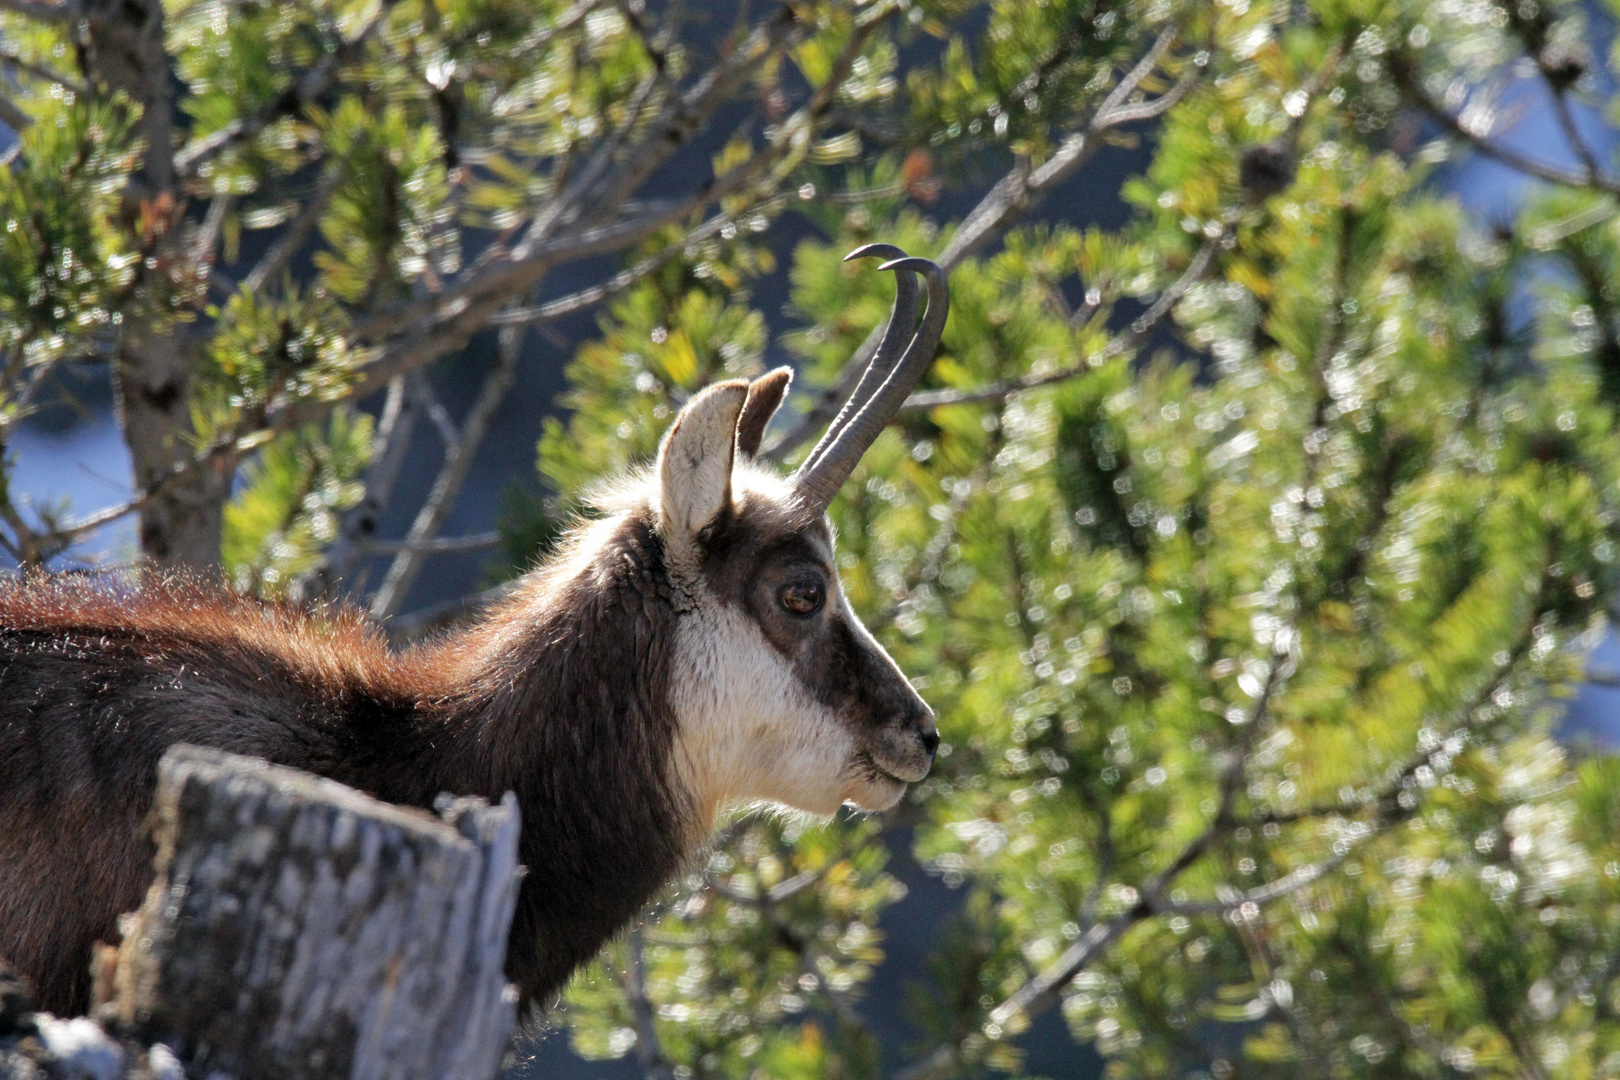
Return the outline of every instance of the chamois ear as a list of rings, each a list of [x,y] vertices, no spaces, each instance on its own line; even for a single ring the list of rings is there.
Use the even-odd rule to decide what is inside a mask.
[[[713,521],[731,501],[731,478],[739,417],[749,392],[747,380],[734,380],[716,384],[695,395],[680,413],[661,444],[658,461],[661,521],[668,539],[690,539]]]
[[[766,428],[785,397],[793,377],[792,369],[785,367],[779,367],[752,382],[737,427],[737,451],[750,459],[758,454]]]

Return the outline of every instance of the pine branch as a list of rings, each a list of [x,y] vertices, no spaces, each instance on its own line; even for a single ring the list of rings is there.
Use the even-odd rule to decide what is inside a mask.
[[[201,166],[233,146],[251,139],[282,117],[300,114],[330,88],[343,68],[358,59],[362,48],[376,33],[398,0],[384,0],[372,18],[354,39],[344,42],[296,80],[287,90],[249,116],[240,117],[179,151],[174,157],[175,169],[182,176],[193,176]]]
[[[1150,308],[1135,320],[1127,332],[1110,340],[1095,359],[1052,372],[1033,374],[972,390],[946,390],[914,393],[902,406],[898,413],[924,411],[944,405],[997,401],[1018,392],[1053,384],[1083,375],[1100,365],[1137,348],[1170,316],[1175,306],[1195,284],[1207,277],[1214,265],[1214,255],[1234,241],[1234,234],[1229,226],[1217,236],[1206,240],[1180,278],[1158,296]],[[1296,140],[1309,106],[1326,86],[1342,62],[1343,48],[1337,46],[1306,88],[1306,105],[1292,121],[1285,137],[1290,143]],[[1071,326],[1083,326],[1096,311],[1098,304],[1089,300],[1068,319]],[[1171,90],[1151,104],[1155,107],[1168,99],[1179,100],[1191,86],[1191,72]]]
[[[1108,94],[1084,127],[1066,137],[1052,155],[1036,169],[1022,163],[1002,178],[966,218],[936,262],[947,270],[1000,236],[1049,192],[1087,164],[1102,145],[1101,135],[1130,121],[1133,110],[1125,107],[1126,100],[1158,66],[1180,35],[1180,29],[1173,25],[1161,31],[1151,47]],[[1194,67],[1171,93],[1179,99],[1211,66],[1206,62],[1202,67]]]
[[[900,413],[919,412],[946,405],[999,401],[1016,393],[1054,384],[1084,375],[1099,366],[1140,346],[1171,314],[1175,306],[1192,286],[1206,277],[1214,264],[1214,256],[1230,239],[1230,232],[1205,241],[1179,279],[1161,293],[1150,308],[1135,320],[1127,331],[1109,340],[1093,359],[1050,372],[1031,374],[970,390],[944,390],[919,392],[911,395],[901,407]]]
[[[1238,827],[1274,819],[1261,816],[1239,820],[1231,812],[1242,789],[1249,750],[1269,711],[1270,699],[1284,670],[1275,655],[1268,677],[1253,705],[1239,741],[1221,774],[1219,805],[1208,826],[1139,892],[1138,903],[1104,923],[1093,923],[1053,965],[1028,981],[989,1013],[985,1031],[1003,1032],[1017,1016],[1027,1020],[1057,1002],[1063,988],[1106,948],[1137,923],[1156,916],[1225,914],[1251,903],[1260,908],[1323,878],[1343,864],[1349,852],[1337,853],[1256,889],[1214,902],[1173,902],[1165,899],[1177,879],[1219,841]],[[1410,760],[1377,798],[1357,805],[1379,805],[1378,826],[1367,840],[1416,815],[1419,803],[1403,806],[1397,798],[1407,778],[1448,748],[1449,737]],[[1493,678],[1464,705],[1462,731],[1472,729],[1483,709],[1513,672],[1531,646],[1536,619],[1534,609]],[[931,1056],[896,1074],[895,1080],[934,1080],[947,1074],[961,1055],[958,1044],[938,1048]]]
[[[359,340],[390,341],[379,358],[362,370],[361,397],[380,374],[421,363],[425,354],[437,355],[487,324],[514,295],[532,288],[552,266],[630,248],[663,228],[725,198],[746,192],[785,160],[802,152],[880,19],[868,17],[840,54],[831,77],[779,128],[766,146],[690,195],[643,214],[621,216],[633,188],[626,177],[647,174],[686,140],[751,72],[788,45],[792,14],[786,7],[782,14],[750,35],[750,45],[740,48],[682,98],[680,108],[648,126],[651,132],[627,147],[622,156],[636,164],[606,188],[596,187],[616,159],[620,129],[534,222],[508,256],[481,267],[479,273],[428,298],[357,323],[354,333]],[[574,217],[588,199],[593,211],[588,221],[576,223]],[[556,231],[563,225],[578,225],[565,234]],[[891,8],[884,4],[877,13],[886,17]]]
[[[510,263],[519,267],[534,261],[540,274],[545,271],[544,252],[560,228],[572,228],[576,235],[591,235],[598,224],[620,216],[629,197],[739,88],[753,72],[790,46],[800,32],[793,9],[784,3],[773,17],[753,29],[744,42],[703,74],[685,94],[673,95],[658,117],[646,124],[639,139],[632,143],[629,138],[641,125],[640,113],[663,80],[660,71],[651,72],[633,94],[626,119],[613,130],[565,190],[536,216],[511,254]],[[665,223],[685,215],[677,214],[623,244],[610,246],[597,254],[629,247]],[[538,281],[538,274],[531,274],[525,287]],[[784,150],[780,136],[774,143]]]
[[[1233,812],[1237,797],[1242,790],[1249,753],[1269,716],[1270,704],[1282,678],[1292,671],[1292,661],[1283,653],[1273,653],[1265,680],[1239,733],[1236,745],[1225,752],[1227,760],[1219,774],[1219,804],[1207,827],[1183,847],[1182,851],[1141,890],[1136,904],[1104,923],[1095,923],[1072,944],[1057,961],[1015,991],[989,1012],[985,1031],[1001,1032],[1020,1019],[1026,1020],[1056,1003],[1064,987],[1107,947],[1137,923],[1156,915],[1173,883],[1236,827]],[[915,1077],[903,1075],[896,1080],[919,1080],[934,1073],[924,1073]]]
[[[1173,26],[1162,30],[1152,45],[1096,109],[1084,127],[1064,138],[1050,159],[1033,171],[1023,161],[1013,167],[970,212],[936,261],[947,272],[976,251],[1000,237],[1056,187],[1062,184],[1088,163],[1102,145],[1102,134],[1143,117],[1140,106],[1126,106],[1125,101],[1159,65],[1178,38],[1179,30]],[[811,408],[761,455],[764,460],[778,463],[826,427],[854,390],[882,335],[883,326],[875,327],[852,356],[836,383],[821,393]],[[1213,67],[1207,60],[1187,73],[1153,105],[1163,102],[1165,110],[1183,97]],[[1010,389],[977,400],[996,400],[1016,391]],[[931,407],[923,405],[912,406],[916,394],[901,410]]]
[[[359,321],[352,339],[384,341],[371,360],[359,367],[345,394],[274,407],[263,416],[251,416],[191,457],[178,462],[127,502],[70,523],[66,531],[75,536],[144,507],[199,468],[253,447],[269,435],[321,419],[340,403],[364,398],[402,375],[419,369],[456,348],[488,324],[518,295],[533,288],[551,266],[626,249],[701,208],[746,192],[804,152],[871,31],[895,9],[885,4],[862,16],[859,33],[852,35],[829,78],[759,152],[689,196],[643,214],[602,225],[582,227],[535,246],[522,245],[506,258],[495,258],[465,279],[400,309]],[[685,139],[751,71],[790,42],[784,29],[795,22],[786,6],[767,35],[771,49],[744,49],[724,67],[724,77],[705,77],[685,99],[689,106],[672,130]],[[183,153],[185,167],[192,168],[224,146],[209,144]],[[252,124],[267,120],[263,112],[237,129],[244,136]],[[309,87],[334,74],[317,67]],[[361,36],[366,37],[383,17],[380,12]],[[656,152],[674,152],[671,145]],[[694,235],[708,235],[701,227]]]

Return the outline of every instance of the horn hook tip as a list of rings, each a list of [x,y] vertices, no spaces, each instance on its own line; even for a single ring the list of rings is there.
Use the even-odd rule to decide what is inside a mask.
[[[843,258],[845,262],[851,261],[863,258],[876,257],[893,259],[906,257],[906,252],[894,245],[881,242],[877,242],[864,245],[852,251]]]
[[[891,270],[906,269],[918,271],[930,274],[944,273],[939,266],[931,260],[922,257],[912,256],[901,256],[879,265],[878,270]]]

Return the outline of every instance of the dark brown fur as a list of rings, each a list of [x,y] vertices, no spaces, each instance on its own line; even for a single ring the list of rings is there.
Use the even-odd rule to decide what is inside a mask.
[[[628,516],[578,577],[536,574],[482,627],[448,641],[396,654],[350,610],[308,615],[176,580],[135,589],[74,578],[0,582],[0,952],[34,982],[40,1008],[68,1015],[87,1007],[90,945],[115,938],[117,915],[137,907],[152,874],[150,843],[142,832],[162,751],[183,741],[261,757],[331,777],[393,802],[427,807],[441,790],[496,798],[516,791],[522,811],[521,858],[532,869],[522,887],[509,950],[508,972],[531,1002],[549,996],[669,879],[692,844],[693,814],[667,778],[674,723],[666,698],[675,611],[650,510]]]

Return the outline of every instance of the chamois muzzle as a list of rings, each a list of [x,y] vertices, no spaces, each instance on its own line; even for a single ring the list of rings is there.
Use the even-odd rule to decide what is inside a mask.
[[[888,258],[878,269],[896,271],[897,291],[888,326],[876,351],[848,401],[794,476],[794,483],[805,505],[818,512],[824,511],[868,448],[896,414],[934,358],[948,316],[949,298],[945,271],[928,259],[907,256],[901,249],[889,244],[868,244],[848,254],[845,261],[869,257]],[[927,279],[928,300],[921,324],[911,333],[917,310],[917,284],[913,275],[920,273]]]

